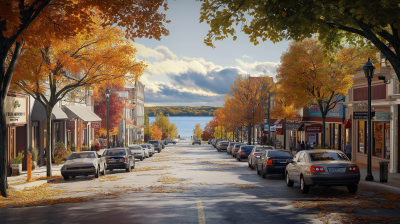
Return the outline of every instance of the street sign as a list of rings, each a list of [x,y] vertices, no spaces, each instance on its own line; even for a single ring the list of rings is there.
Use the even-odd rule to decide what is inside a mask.
[[[368,118],[368,112],[353,112],[353,119],[358,120],[367,120]],[[371,112],[371,118],[375,116],[375,112]]]
[[[91,122],[91,128],[101,128],[101,122]]]

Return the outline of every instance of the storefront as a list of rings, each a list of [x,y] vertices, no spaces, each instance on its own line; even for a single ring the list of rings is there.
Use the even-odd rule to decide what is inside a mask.
[[[22,164],[22,169],[26,170],[26,166],[27,150],[28,149],[27,142],[27,116],[28,112],[27,107],[27,97],[24,95],[13,94],[15,95],[8,95],[6,98],[4,107],[5,109],[6,120],[7,130],[6,134],[7,144],[7,176],[11,176],[11,172],[10,163],[11,159],[17,157],[18,153],[23,153],[24,157]]]

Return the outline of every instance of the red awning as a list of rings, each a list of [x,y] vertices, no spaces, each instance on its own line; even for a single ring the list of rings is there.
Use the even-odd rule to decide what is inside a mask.
[[[310,124],[312,125],[305,126],[305,132],[308,133],[322,133],[323,128],[322,124]]]
[[[343,124],[343,128],[347,129],[351,129],[352,128],[351,121],[350,119],[346,119]]]
[[[283,135],[283,131],[278,131],[277,130],[276,135]]]

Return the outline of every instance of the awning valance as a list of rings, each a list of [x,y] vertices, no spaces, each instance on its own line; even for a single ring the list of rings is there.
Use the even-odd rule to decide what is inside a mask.
[[[347,129],[351,129],[352,127],[351,120],[350,119],[346,119],[343,125],[343,128]]]
[[[99,121],[103,120],[88,108],[84,106],[64,106],[64,110],[68,117],[69,118],[82,119],[80,120],[87,122],[95,121]]]
[[[40,120],[47,120],[47,114],[45,109],[41,103],[37,100],[35,100],[32,110],[31,116],[31,120],[35,121]],[[54,120],[63,120],[68,119],[68,116],[62,111],[60,107],[56,106],[55,105],[52,111],[52,115],[51,119]]]

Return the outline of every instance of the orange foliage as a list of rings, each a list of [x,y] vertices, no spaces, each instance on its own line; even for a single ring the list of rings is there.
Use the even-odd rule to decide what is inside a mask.
[[[152,138],[152,140],[161,140],[162,135],[162,131],[157,125],[153,125],[152,128],[153,133]]]

